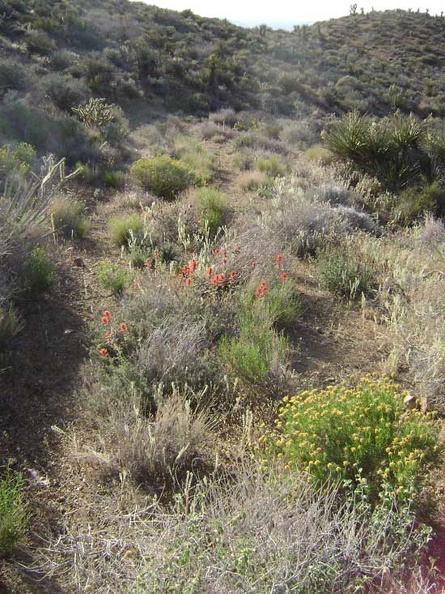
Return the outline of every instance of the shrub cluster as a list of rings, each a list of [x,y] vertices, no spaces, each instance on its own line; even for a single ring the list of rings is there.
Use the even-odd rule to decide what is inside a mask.
[[[426,468],[439,460],[440,449],[438,440],[439,426],[431,417],[416,410],[406,409],[404,405],[404,393],[390,380],[365,377],[353,389],[342,385],[333,385],[321,390],[306,391],[291,397],[284,397],[276,423],[276,431],[267,434],[263,439],[269,455],[279,455],[289,467],[296,467],[308,473],[321,485],[330,482],[341,482],[347,486],[365,485],[368,493],[373,499],[390,491],[402,499],[410,500],[414,494],[419,493],[420,480]]]
[[[178,194],[186,189],[193,184],[193,176],[188,167],[181,162],[166,155],[163,155],[151,158],[142,158],[133,163],[130,169],[131,174],[135,180],[144,190],[152,193],[156,196],[170,200],[174,199]]]

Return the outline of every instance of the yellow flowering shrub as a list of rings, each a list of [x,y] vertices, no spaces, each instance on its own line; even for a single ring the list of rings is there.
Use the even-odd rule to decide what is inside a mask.
[[[389,488],[402,499],[408,497],[417,486],[417,480],[429,465],[437,462],[439,455],[438,435],[440,426],[431,416],[416,410],[407,410],[404,405],[404,392],[387,378],[375,379],[366,376],[352,389],[342,384],[330,386],[321,390],[305,391],[291,397],[285,397],[279,411],[274,430],[266,433],[262,438],[266,460],[276,456],[282,459],[287,467],[296,467],[310,475],[320,484],[333,481],[339,481],[350,485],[366,484],[372,497]]]

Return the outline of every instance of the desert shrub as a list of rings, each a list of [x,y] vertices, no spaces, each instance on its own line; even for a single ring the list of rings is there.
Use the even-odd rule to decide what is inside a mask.
[[[80,83],[74,78],[54,73],[42,80],[42,86],[45,93],[54,103],[60,110],[70,113],[73,107],[77,106],[85,97],[86,91]]]
[[[215,188],[209,187],[197,189],[197,209],[199,222],[202,229],[207,228],[209,231],[211,236],[215,236],[218,231],[221,227],[226,222],[228,209],[227,200],[224,194]]]
[[[22,142],[15,145],[5,145],[0,150],[0,179],[3,185],[7,179],[8,184],[15,186],[23,182],[23,177],[26,176],[30,169],[34,167],[36,162],[36,152],[33,146],[26,143]]]
[[[209,114],[209,121],[215,123],[219,125],[226,126],[230,128],[233,128],[240,118],[237,115],[234,110],[230,109],[222,109],[221,111],[215,112]]]
[[[113,295],[120,295],[128,288],[132,280],[132,276],[131,271],[128,270],[109,262],[103,262],[98,265],[96,273],[99,281],[103,288],[111,291]]]
[[[334,486],[326,491],[316,489],[299,473],[291,472],[287,475],[274,471],[265,473],[244,464],[242,468],[237,468],[231,477],[219,481],[193,481],[191,476],[169,508],[153,512],[157,521],[143,524],[144,559],[151,559],[143,563],[133,592],[137,594],[176,590],[195,592],[208,592],[213,588],[225,594],[242,591],[264,594],[272,592],[292,592],[296,594],[360,591],[370,587],[390,571],[402,578],[400,568],[413,552],[419,552],[429,538],[429,531],[416,526],[409,506],[380,508],[374,511],[358,500],[340,504],[341,492]],[[156,553],[146,554],[153,549]]]
[[[113,240],[118,246],[128,246],[129,242],[132,238],[142,236],[144,229],[144,222],[142,217],[138,214],[134,214],[126,217],[118,217],[110,219],[110,229]]]
[[[162,489],[167,485],[177,482],[182,475],[196,464],[198,458],[205,459],[205,449],[211,439],[209,415],[201,411],[194,410],[186,397],[176,391],[170,396],[161,401],[152,419],[137,414],[137,408],[126,411],[127,422],[123,424],[116,418],[108,420],[107,432],[102,441],[106,450],[93,453],[103,474],[118,476],[124,474],[139,484],[160,485]]]
[[[23,537],[25,532],[28,516],[23,494],[24,486],[24,481],[22,475],[7,468],[0,479],[0,558],[10,553]]]
[[[273,178],[277,177],[282,176],[286,173],[287,168],[285,163],[280,159],[278,155],[271,155],[267,157],[258,157],[255,161],[255,167],[260,171],[268,176]]]
[[[40,55],[45,56],[51,53],[56,47],[55,43],[47,34],[42,31],[32,30],[25,35],[24,39],[27,49],[29,53],[36,53]]]
[[[395,220],[400,221],[405,225],[411,224],[424,216],[428,213],[433,213],[437,216],[445,216],[445,189],[440,186],[438,182],[434,182],[424,187],[415,186],[404,189],[394,202],[392,215]]]
[[[238,177],[238,184],[241,189],[249,191],[256,191],[270,183],[270,179],[266,174],[259,171],[247,171]]]
[[[123,187],[124,183],[124,172],[117,170],[108,169],[103,172],[101,177],[103,185],[107,187],[115,189],[119,189]]]
[[[60,196],[53,200],[51,206],[51,219],[54,232],[66,238],[83,238],[89,231],[91,225],[84,213],[85,208],[83,203],[70,196],[66,196]]]
[[[259,150],[263,150],[284,155],[288,153],[288,149],[285,144],[278,140],[270,139],[256,131],[246,132],[239,135],[235,142],[235,146],[237,149],[248,148]]]
[[[26,258],[23,267],[23,283],[24,293],[27,298],[36,298],[50,289],[55,283],[57,276],[57,270],[51,258],[46,249],[38,246],[33,249]]]
[[[184,135],[178,135],[173,139],[174,151],[174,156],[184,164],[189,167],[190,171],[193,171],[194,182],[199,185],[205,185],[211,182],[216,169],[216,161],[215,156],[205,149],[204,146],[195,139]]]
[[[226,335],[222,336],[218,346],[218,354],[222,365],[233,378],[239,380],[244,389],[257,391],[261,390],[263,394],[279,392],[283,387],[279,385],[283,380],[286,361],[289,350],[289,344],[284,335],[276,331],[273,327],[273,318],[267,307],[257,303],[257,307],[250,307],[242,308],[238,315],[237,326],[234,336]],[[258,299],[263,298],[264,292]]]
[[[271,193],[271,211],[265,212],[262,216],[261,224],[272,234],[279,238],[281,249],[288,249],[292,253],[301,257],[313,255],[326,244],[329,238],[344,234],[347,227],[345,219],[339,211],[302,188],[298,178],[290,177],[275,180]]]
[[[0,62],[0,91],[2,95],[11,90],[21,90],[25,88],[28,80],[27,69],[21,64],[15,60],[3,59]]]
[[[337,296],[353,300],[359,299],[363,295],[368,296],[376,286],[376,282],[375,273],[371,262],[365,260],[361,254],[354,253],[351,249],[345,249],[345,246],[320,249],[317,253],[316,266],[321,286]]]
[[[388,379],[363,378],[355,387],[349,388],[344,385],[333,385],[321,390],[306,391],[291,397],[285,397],[276,422],[276,431],[263,438],[271,453],[280,455],[288,466],[298,468],[308,473],[321,485],[331,482],[340,482],[349,487],[365,486],[373,500],[388,489],[401,499],[411,500],[413,493],[420,494],[420,482],[430,464],[437,464],[440,456],[438,423],[419,411],[405,408],[404,393]]]
[[[151,192],[155,195],[168,200],[174,199],[178,194],[186,189],[193,184],[193,176],[188,167],[181,162],[165,155],[161,155],[153,158],[142,158],[133,163],[130,169],[131,174],[137,183],[145,190]]]

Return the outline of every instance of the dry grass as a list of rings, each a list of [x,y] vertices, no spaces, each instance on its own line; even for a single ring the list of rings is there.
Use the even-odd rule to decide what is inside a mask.
[[[241,463],[228,479],[219,479],[215,476],[199,480],[189,474],[171,503],[165,506],[157,499],[144,501],[132,491],[124,476],[119,495],[113,499],[97,493],[94,506],[85,508],[81,517],[56,538],[51,538],[40,549],[34,569],[37,575],[62,576],[70,591],[93,591],[99,594],[121,591],[147,594],[173,591],[177,592],[234,594],[243,591],[265,594],[272,592],[345,592],[356,585],[362,592],[367,585],[383,583],[398,586],[397,593],[424,594],[429,591],[428,581],[414,570],[411,577],[412,586],[406,586],[392,570],[406,552],[417,548],[424,540],[414,529],[410,512],[387,507],[374,514],[359,500],[339,505],[338,490],[334,487],[326,491],[315,491],[303,476],[271,471],[265,474],[250,464]],[[395,521],[401,530],[397,539],[389,539],[386,532]]]
[[[119,415],[113,415],[102,421],[97,432],[97,446],[78,451],[76,455],[102,479],[109,477],[127,477],[139,485],[144,484],[151,490],[161,489],[176,482],[185,472],[210,463],[208,455],[215,440],[212,431],[214,424],[210,418],[210,414],[202,409],[192,409],[191,403],[175,389],[171,396],[167,397],[159,404],[156,414],[152,419],[145,417],[138,407],[136,399],[124,412],[121,408]]]

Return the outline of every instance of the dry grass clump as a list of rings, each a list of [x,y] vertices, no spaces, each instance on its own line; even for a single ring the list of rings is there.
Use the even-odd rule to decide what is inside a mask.
[[[428,218],[420,226],[387,240],[368,238],[369,249],[384,272],[381,283],[381,302],[389,326],[395,332],[393,353],[388,363],[391,371],[409,371],[416,387],[418,395],[427,399],[428,405],[445,413],[445,334],[443,326],[440,322],[445,314],[445,303],[443,297],[443,280],[445,257],[445,247],[443,226],[441,222]]]
[[[103,421],[98,431],[99,447],[89,448],[85,456],[87,460],[99,473],[103,477],[114,477],[125,476],[139,484],[144,484],[153,489],[157,486],[165,488],[166,484],[173,484],[184,472],[209,462],[205,449],[214,441],[209,413],[202,410],[193,410],[190,402],[176,390],[168,397],[160,404],[153,418],[147,418],[135,407],[129,407],[125,414],[114,415]]]
[[[247,171],[240,175],[238,179],[238,185],[242,190],[251,191],[256,191],[260,188],[266,185],[270,179],[267,174],[260,171]]]
[[[216,112],[209,114],[209,121],[216,124],[220,126],[232,128],[239,121],[239,117],[233,109],[228,108],[226,109],[222,109]]]
[[[163,505],[156,499],[139,505],[131,499],[131,490],[123,476],[121,496],[112,500],[96,493],[94,509],[86,509],[78,526],[69,526],[56,538],[52,538],[37,553],[41,556],[34,569],[37,575],[64,576],[64,580],[79,591],[90,589],[100,593],[125,590],[134,594],[145,594],[174,591],[181,592],[233,594],[242,591],[264,594],[272,592],[345,592],[349,589],[379,591],[378,586],[394,585],[395,591],[416,594],[428,592],[428,582],[414,567],[410,579],[402,583],[403,573],[396,570],[409,552],[418,550],[426,538],[413,528],[411,512],[387,508],[373,514],[366,504],[354,499],[342,504],[339,490],[335,486],[326,491],[314,489],[303,476],[295,473],[263,472],[254,466],[241,464],[226,479],[208,478],[198,480],[190,474],[169,504]]]
[[[230,127],[223,126],[219,125],[215,122],[211,121],[201,122],[194,125],[191,131],[192,133],[203,140],[211,140],[214,142],[223,143],[233,138],[236,132]]]

